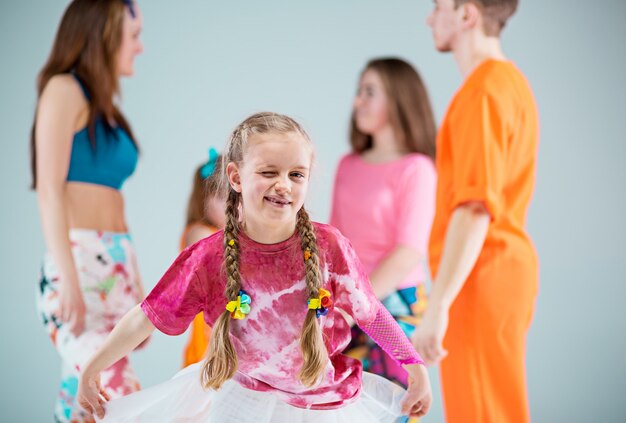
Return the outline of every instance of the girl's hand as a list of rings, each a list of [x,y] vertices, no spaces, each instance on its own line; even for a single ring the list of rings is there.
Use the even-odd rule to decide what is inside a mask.
[[[99,374],[92,376],[82,373],[80,379],[77,394],[77,399],[80,406],[87,412],[92,415],[96,415],[100,420],[105,416],[104,404],[110,400],[110,396],[103,390],[100,384],[100,378]]]
[[[427,306],[424,316],[419,326],[414,333],[412,340],[416,350],[428,365],[433,365],[444,359],[448,352],[443,348],[443,341],[448,325],[448,309],[442,307],[438,307],[433,304]]]
[[[403,366],[407,371],[409,375],[409,380],[407,392],[401,402],[401,409],[403,414],[412,417],[422,417],[429,411],[432,401],[432,393],[428,373],[425,366],[420,364],[412,364]]]
[[[85,317],[86,309],[82,293],[77,283],[72,284],[62,281],[59,288],[59,308],[57,314],[63,323],[68,324],[71,332],[77,337],[84,331],[85,323]]]

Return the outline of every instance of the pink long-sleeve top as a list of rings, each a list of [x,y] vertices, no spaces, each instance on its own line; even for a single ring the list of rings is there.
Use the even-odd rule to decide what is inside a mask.
[[[251,310],[244,320],[232,320],[230,334],[238,356],[239,367],[234,379],[244,387],[259,391],[272,391],[288,404],[303,408],[326,409],[341,407],[357,398],[361,387],[362,366],[360,362],[341,353],[350,342],[350,329],[339,308],[349,315],[400,362],[405,364],[422,362],[406,337],[374,295],[366,275],[349,242],[332,226],[314,223],[320,258],[324,288],[330,291],[333,303],[327,315],[319,317],[329,358],[324,374],[319,384],[311,388],[304,386],[298,381],[297,374],[303,363],[299,342],[307,309],[303,254],[298,233],[278,244],[259,244],[240,232],[240,261],[241,287],[251,298]],[[208,324],[213,325],[225,308],[225,278],[222,270],[223,256],[223,232],[220,231],[183,251],[141,305],[143,311],[157,329],[171,336],[183,333],[198,312],[202,311]]]
[[[368,163],[358,153],[345,155],[341,160],[336,173],[330,224],[338,228],[351,242],[368,275],[372,273],[389,254],[399,245],[411,247],[423,256],[422,264],[417,265],[404,279],[397,288],[410,287],[427,280],[427,260],[428,242],[435,209],[436,187],[436,171],[433,161],[427,156],[417,153],[410,153],[397,160],[381,163]]]

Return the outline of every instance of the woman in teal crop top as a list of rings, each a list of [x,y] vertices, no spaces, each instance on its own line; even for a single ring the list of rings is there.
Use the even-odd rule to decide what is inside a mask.
[[[124,201],[120,190],[123,183],[134,171],[138,155],[137,145],[129,125],[113,100],[119,93],[119,77],[133,75],[134,57],[143,51],[139,36],[143,22],[140,10],[131,0],[74,0],[68,6],[61,21],[51,53],[38,78],[38,101],[31,139],[33,186],[37,193],[43,231],[47,248],[38,289],[38,312],[62,360],[63,370],[54,416],[58,422],[92,421],[75,402],[78,371],[92,353],[101,345],[115,323],[144,296],[135,257],[124,214]],[[140,386],[126,357],[107,370],[108,374],[102,378],[103,388],[112,396],[122,396],[137,390]]]

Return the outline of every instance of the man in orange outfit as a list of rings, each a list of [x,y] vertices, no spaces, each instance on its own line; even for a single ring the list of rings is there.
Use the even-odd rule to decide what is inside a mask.
[[[414,338],[415,347],[426,361],[434,364],[440,361],[446,419],[450,422],[528,422],[529,416],[525,375],[525,341],[537,291],[538,275],[536,252],[525,230],[526,214],[534,186],[538,137],[538,115],[531,90],[523,75],[502,53],[499,36],[507,20],[516,10],[518,0],[435,0],[435,8],[428,18],[436,47],[440,52],[452,52],[465,81],[452,100],[438,135],[436,160],[438,175],[436,214],[431,233],[430,248],[431,268],[435,277],[427,309]]]

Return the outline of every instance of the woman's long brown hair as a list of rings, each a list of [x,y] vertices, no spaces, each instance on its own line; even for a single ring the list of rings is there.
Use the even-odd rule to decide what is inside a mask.
[[[408,152],[417,152],[435,159],[435,149],[436,127],[433,113],[427,91],[417,71],[409,64],[401,59],[393,58],[382,58],[372,60],[367,64],[361,75],[369,70],[376,72],[380,77],[383,83],[388,101],[389,112],[389,118],[395,135]],[[361,153],[373,147],[373,140],[371,135],[363,133],[357,127],[354,112],[351,117],[350,142],[354,153]]]
[[[129,125],[123,115],[114,104],[114,97],[119,94],[116,57],[121,45],[125,6],[124,0],[75,0],[70,3],[61,20],[49,58],[39,74],[37,81],[37,94],[39,99],[49,80],[56,75],[73,72],[80,80],[89,96],[88,134],[93,147],[95,148],[95,129],[96,119],[101,117],[104,125],[109,131],[111,121],[126,131],[135,145],[137,145]],[[36,147],[35,132],[37,118],[35,114],[31,132],[31,163],[32,181],[31,188],[36,188],[37,181],[36,166]]]
[[[230,312],[224,311],[217,320],[213,328],[206,360],[202,372],[202,383],[205,388],[219,389],[226,380],[233,378],[238,366],[237,355],[230,338]],[[225,155],[224,164],[232,162],[240,166],[243,162],[246,146],[250,137],[255,134],[276,133],[299,133],[310,143],[309,137],[299,124],[289,117],[273,113],[259,113],[249,117],[236,128],[230,138]],[[241,288],[241,279],[239,271],[240,250],[239,246],[240,216],[241,195],[229,186],[226,207],[226,220],[224,232],[224,264],[226,279],[225,295],[228,301],[236,300]],[[307,386],[312,386],[320,379],[327,363],[328,356],[315,310],[308,310],[303,326],[300,344],[303,355],[303,365],[298,374],[300,381]],[[302,255],[305,266],[306,294],[308,298],[317,297],[323,282],[320,270],[320,265],[315,230],[304,207],[298,211],[296,225],[301,241]],[[305,260],[305,250],[310,253]],[[301,303],[306,307],[306,297]],[[225,170],[222,174],[226,181]]]

